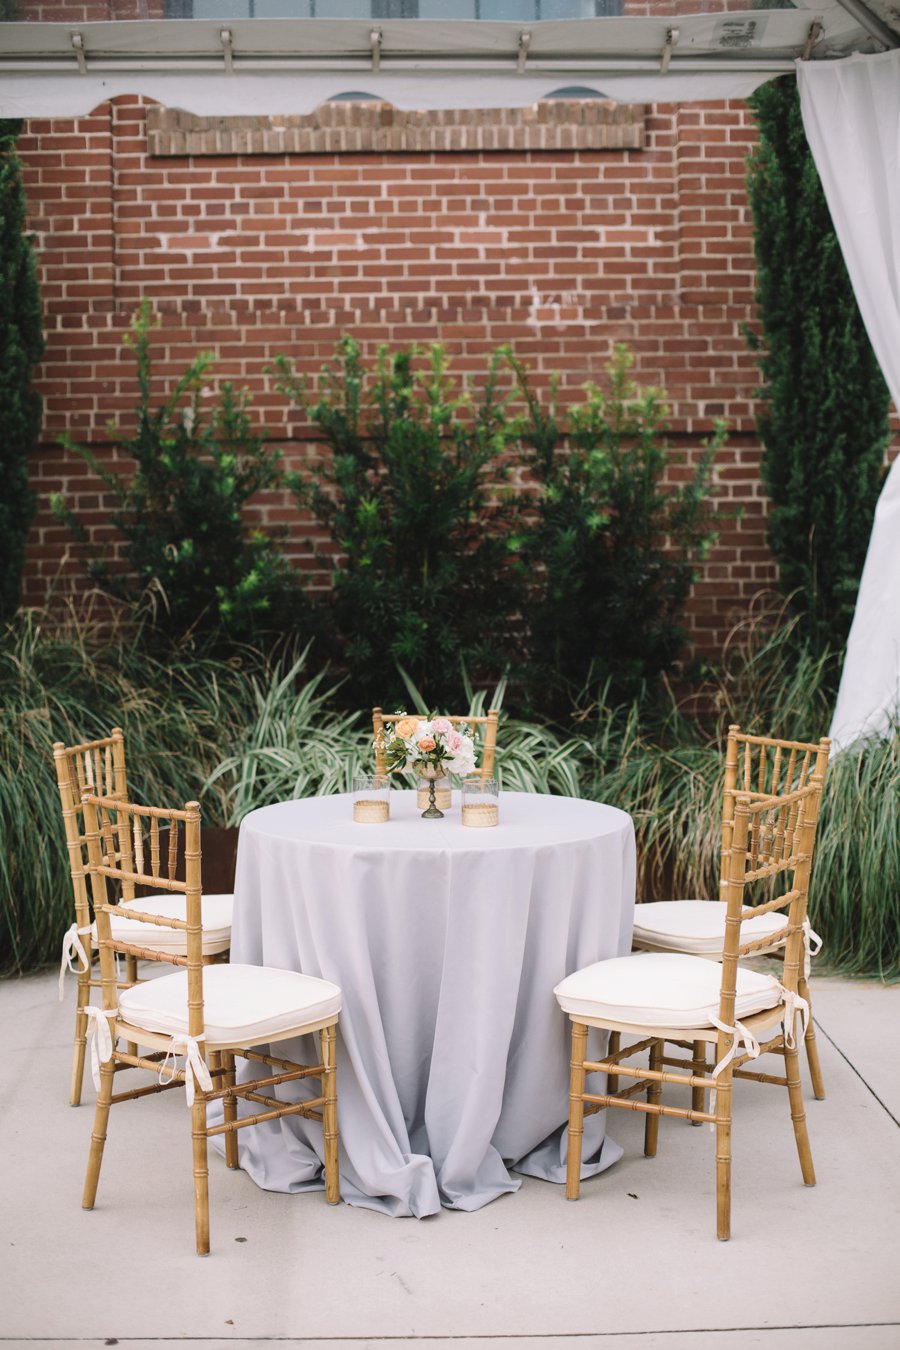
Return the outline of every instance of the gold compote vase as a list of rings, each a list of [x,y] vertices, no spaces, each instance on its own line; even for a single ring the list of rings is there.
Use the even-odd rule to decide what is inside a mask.
[[[416,764],[416,770],[420,777],[428,781],[429,789],[429,804],[426,810],[422,812],[422,819],[436,819],[444,817],[444,812],[437,807],[435,797],[435,784],[437,780],[446,776],[446,771],[441,763],[435,764],[419,760]]]

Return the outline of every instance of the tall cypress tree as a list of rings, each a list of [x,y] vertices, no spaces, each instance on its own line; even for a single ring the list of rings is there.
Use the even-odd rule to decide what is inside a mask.
[[[41,399],[32,385],[32,373],[43,352],[40,300],[33,247],[25,232],[25,198],[16,143],[22,121],[0,120],[0,621],[10,618],[19,604],[25,542],[35,507],[35,498],[28,486],[27,456],[37,443],[41,422]]]
[[[757,425],[764,447],[762,474],[771,502],[767,540],[779,567],[781,587],[803,616],[802,627],[817,649],[843,646],[850,625],[869,537],[888,435],[889,394],[864,328],[803,127],[796,84],[792,75],[761,86],[750,99],[761,133],[757,150],[750,158],[748,182],[758,268],[756,293],[763,339],[754,341],[764,379],[763,406]]]

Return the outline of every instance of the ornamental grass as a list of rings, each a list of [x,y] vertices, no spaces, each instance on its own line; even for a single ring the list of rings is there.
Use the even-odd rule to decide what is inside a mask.
[[[48,624],[36,613],[24,613],[0,642],[0,971],[8,974],[33,969],[56,960],[61,935],[72,920],[68,869],[51,746],[96,737],[123,726],[132,795],[160,805],[200,799],[205,825],[235,826],[251,808],[287,798],[349,790],[354,773],[373,766],[370,709],[343,709],[341,688],[325,672],[309,673],[309,651],[236,649],[228,660],[187,645],[149,654],[133,629],[82,617]],[[806,654],[789,623],[770,629],[758,621],[735,633],[717,678],[705,680],[701,697],[678,698],[669,690],[612,708],[602,696],[577,710],[566,730],[502,715],[496,763],[504,790],[547,792],[602,800],[628,811],[636,821],[640,899],[717,895],[724,735],[727,724],[794,739],[815,739],[827,730],[833,693],[834,662]],[[811,920],[826,944],[816,968],[896,980],[900,969],[900,738],[868,741],[833,758],[824,798],[810,902]],[[503,702],[506,686],[474,694],[461,671],[460,686],[472,714]],[[409,711],[428,712],[409,685]]]
[[[262,659],[254,653],[240,654],[230,661],[214,660],[186,646],[159,656],[147,651],[132,627],[119,627],[107,612],[102,620],[70,614],[64,622],[24,610],[0,641],[0,890],[0,971],[26,971],[54,959],[71,916],[71,887],[52,751],[54,741],[70,744],[105,735],[117,724],[125,731],[129,789],[138,800],[177,805],[198,797],[205,780],[246,723],[248,670],[257,669]],[[205,821],[221,824],[227,808],[226,798],[212,787],[202,794]]]

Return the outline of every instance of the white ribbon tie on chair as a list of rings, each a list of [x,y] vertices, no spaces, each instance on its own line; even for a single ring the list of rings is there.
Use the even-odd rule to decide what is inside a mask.
[[[811,960],[813,956],[817,956],[823,947],[823,939],[812,928],[809,920],[803,920],[804,949],[804,977],[808,983],[811,973]]]
[[[802,927],[804,946],[804,977],[808,981],[811,974],[811,959],[820,953],[823,945],[823,939],[812,928],[808,918],[802,922]],[[774,938],[774,948],[784,947],[788,941],[786,936],[775,933]]]
[[[808,1027],[810,1014],[809,1003],[798,994],[782,987],[781,993],[785,1006],[785,1016],[782,1022],[786,1047],[793,1049],[796,1043],[794,1032],[796,1017],[799,1012],[801,1020],[801,1036],[805,1036]]]
[[[194,1079],[204,1092],[211,1092],[213,1085],[209,1070],[200,1052],[199,1041],[205,1039],[205,1034],[199,1036],[177,1035],[172,1037],[164,1059],[160,1068],[158,1080],[161,1085],[172,1081],[177,1067],[175,1060],[178,1055],[185,1055],[185,1077],[186,1103],[188,1107],[192,1107],[195,1095]],[[167,1067],[172,1060],[171,1068]]]
[[[714,1081],[733,1059],[742,1045],[751,1059],[757,1059],[761,1052],[760,1045],[753,1035],[743,1024],[736,1020],[733,1027],[727,1025],[714,1015],[710,1015],[710,1021],[713,1026],[734,1038],[729,1049],[713,1069],[712,1076]],[[796,1045],[794,1031],[797,1014],[801,1019],[801,1035],[805,1035],[809,1020],[809,1003],[795,992],[780,986],[780,993],[785,1009],[782,1025],[786,1047],[793,1049]],[[710,1113],[715,1115],[716,1091],[713,1087],[710,1094]],[[710,1128],[715,1129],[711,1121]]]
[[[721,1073],[733,1059],[742,1045],[751,1059],[757,1059],[761,1053],[759,1044],[750,1031],[740,1022],[736,1020],[734,1026],[729,1026],[713,1014],[709,1017],[711,1024],[721,1031],[733,1037],[731,1047],[713,1069],[712,1079],[716,1080]],[[710,1113],[715,1115],[716,1107],[716,1088],[710,1090]],[[710,1129],[714,1131],[714,1123],[710,1121]]]
[[[711,1024],[721,1031],[733,1037],[732,1043],[729,1049],[713,1069],[712,1077],[716,1079],[732,1060],[742,1045],[750,1059],[757,1059],[760,1054],[760,1045],[752,1034],[741,1022],[736,1020],[734,1026],[729,1026],[713,1014],[710,1018]]]
[[[64,981],[67,970],[75,974],[84,974],[90,967],[90,960],[80,937],[91,933],[90,926],[79,928],[77,923],[73,923],[64,935],[62,947],[59,980],[59,998],[61,1002],[64,997]],[[72,963],[75,956],[82,963],[80,968]]]
[[[117,1010],[106,1010],[89,1004],[79,1009],[87,1016],[87,1037],[90,1045],[92,1076],[96,1090],[100,1091],[100,1062],[107,1063],[113,1056],[113,1043],[108,1019],[117,1017]]]

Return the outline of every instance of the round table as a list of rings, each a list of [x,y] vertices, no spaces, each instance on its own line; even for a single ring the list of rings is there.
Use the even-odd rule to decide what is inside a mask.
[[[564,1181],[568,1082],[568,1027],[552,992],[563,976],[594,961],[630,950],[635,884],[634,826],[628,814],[607,805],[537,794],[501,793],[499,826],[475,830],[461,825],[458,791],[443,820],[422,820],[413,791],[392,791],[387,823],[354,823],[349,794],[291,801],[255,810],[244,819],[239,834],[231,960],[303,971],[336,982],[344,990],[338,1040],[338,1088],[342,1199],[397,1215],[426,1216],[445,1206],[472,1210],[520,1186],[509,1170]],[[241,1165],[265,1189],[295,1191],[321,1186],[321,1130],[297,1116],[241,1132]],[[593,1175],[618,1159],[622,1150],[604,1135],[605,1112],[586,1121],[583,1176]],[[293,1049],[315,1056],[313,1043]]]

